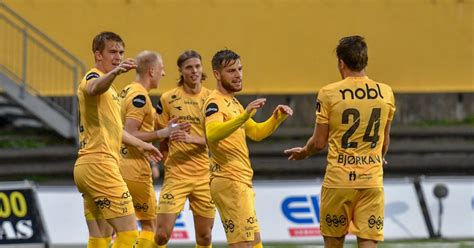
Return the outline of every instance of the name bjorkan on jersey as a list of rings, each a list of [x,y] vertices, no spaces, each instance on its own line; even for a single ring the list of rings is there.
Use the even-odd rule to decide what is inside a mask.
[[[355,156],[342,154],[338,154],[338,158],[337,161],[339,164],[348,165],[364,165],[377,164],[381,164],[382,160],[380,155],[370,156]]]
[[[375,99],[379,97],[383,99],[384,98],[381,91],[379,84],[376,84],[377,90],[373,88],[370,88],[368,84],[366,82],[365,87],[366,85],[365,89],[361,88],[356,88],[355,90],[349,89],[345,89],[339,90],[344,101],[346,98],[346,92],[347,92],[351,95],[349,95],[352,100],[355,98],[360,99],[366,99],[364,98],[371,99]]]

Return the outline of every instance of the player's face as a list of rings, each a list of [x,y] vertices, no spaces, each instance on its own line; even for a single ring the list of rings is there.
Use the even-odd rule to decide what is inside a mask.
[[[238,60],[232,61],[225,67],[221,70],[216,72],[215,74],[217,78],[221,83],[222,87],[226,90],[231,93],[238,92],[242,90],[242,88],[243,68],[241,64],[240,59],[236,59]]]
[[[152,88],[157,88],[161,79],[166,75],[164,70],[164,66],[163,62],[161,58],[158,58],[157,62],[155,64],[151,69],[151,80],[152,84],[151,85]]]
[[[192,88],[197,85],[201,83],[202,75],[202,69],[201,60],[198,58],[190,58],[184,62],[180,69],[180,72],[183,77],[184,84]]]
[[[105,42],[105,46],[102,52],[96,52],[96,59],[103,68],[105,73],[107,73],[114,69],[116,67],[122,62],[124,53],[124,48],[122,43],[114,41],[108,40]]]

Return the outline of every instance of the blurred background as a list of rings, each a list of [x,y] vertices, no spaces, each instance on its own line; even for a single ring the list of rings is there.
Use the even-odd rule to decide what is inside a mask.
[[[394,240],[434,240],[438,238],[436,216],[443,210],[437,200],[451,196],[435,198],[432,209],[428,198],[424,204],[423,191],[432,198],[435,183],[453,184],[465,193],[460,204],[454,202],[451,211],[459,213],[462,204],[468,204],[461,220],[465,233],[446,237],[458,240],[473,240],[474,236],[474,38],[474,0],[171,0],[0,0],[0,181],[31,180],[39,189],[39,201],[44,208],[46,198],[40,194],[62,190],[80,198],[73,185],[72,172],[77,151],[77,111],[76,86],[86,71],[93,66],[92,38],[101,31],[117,32],[125,41],[125,57],[133,57],[142,50],[157,50],[163,57],[167,75],[152,94],[155,104],[161,93],[175,87],[179,76],[176,64],[177,57],[185,50],[193,49],[202,54],[205,73],[209,76],[204,85],[211,89],[215,88],[210,62],[215,52],[228,47],[241,55],[244,68],[243,91],[237,96],[244,106],[257,97],[267,97],[267,104],[256,116],[257,121],[266,119],[277,104],[289,104],[295,111],[294,116],[286,121],[274,135],[260,143],[248,142],[255,175],[257,193],[270,185],[293,187],[311,200],[311,194],[318,194],[325,167],[325,151],[301,162],[288,162],[282,151],[286,148],[303,145],[312,133],[315,119],[316,94],[323,85],[340,80],[335,49],[341,37],[352,35],[365,36],[369,49],[368,75],[374,80],[391,85],[395,93],[397,110],[392,128],[392,136],[384,177],[395,185],[409,185],[408,194],[412,194],[424,233],[417,236],[406,230]],[[288,240],[268,239],[285,247],[293,247],[289,243],[322,243],[319,235],[292,236],[289,230]],[[128,73],[116,79],[115,84],[119,90],[134,79],[134,73]],[[55,244],[54,232],[43,215],[50,243]],[[407,206],[387,204],[399,212]],[[301,224],[287,217],[284,224]],[[282,194],[276,196],[284,202],[290,196]],[[313,184],[316,188],[304,189],[303,185]],[[319,217],[312,223],[303,223],[319,226]],[[82,222],[81,205],[77,217]],[[285,212],[282,206],[283,217],[294,216]],[[300,217],[308,213],[303,211],[295,214]],[[161,183],[161,178],[155,181],[158,189]],[[455,241],[460,248],[465,243]],[[313,205],[309,212],[317,212]]]

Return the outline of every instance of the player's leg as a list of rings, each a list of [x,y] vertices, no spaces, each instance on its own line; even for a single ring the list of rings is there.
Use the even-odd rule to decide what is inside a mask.
[[[138,232],[137,228],[135,215],[132,210],[132,214],[124,216],[108,219],[109,224],[113,226],[116,231],[116,238],[112,248],[128,248],[133,247],[138,237]]]
[[[125,181],[132,197],[136,217],[140,221],[141,225],[141,229],[135,248],[153,248],[157,246],[155,243],[154,239],[156,228],[156,196],[152,182],[151,178],[146,182],[138,182],[125,179]]]
[[[320,211],[321,221],[320,225],[321,229],[321,234],[323,235],[326,248],[342,248],[344,243],[344,236],[348,233],[349,227],[352,217],[353,206],[354,199],[357,195],[357,190],[353,189],[338,189],[321,187],[321,206]]]
[[[190,195],[189,194],[190,207],[193,212],[195,230],[196,244],[196,248],[212,248],[212,231],[216,210],[210,194],[209,179],[204,180],[194,180],[193,185],[193,189]]]
[[[351,232],[358,237],[358,243],[359,247],[370,248],[376,248],[379,241],[383,241],[384,237],[383,231],[384,213],[384,196],[383,187],[377,188],[358,189],[358,196],[354,208],[353,224],[351,227]]]
[[[113,230],[111,226],[105,221],[103,216],[94,202],[91,195],[95,194],[93,189],[96,185],[89,185],[90,170],[88,168],[93,165],[85,163],[81,164],[76,164],[74,168],[74,177],[75,183],[78,189],[82,193],[84,204],[84,213],[88,229],[89,235],[88,243],[87,248],[108,248],[112,237]]]
[[[252,244],[253,248],[263,248],[263,244],[261,239],[260,232],[255,232],[254,236],[254,240]]]
[[[165,177],[162,188],[160,192],[160,196],[158,205],[157,224],[155,237],[155,241],[159,248],[165,247],[171,237],[172,232],[177,218],[179,213],[183,210],[184,206],[187,196],[191,190],[187,181],[173,178],[169,178]]]
[[[260,234],[260,227],[259,225],[255,207],[255,193],[252,188],[252,195],[253,193],[252,202],[252,206],[255,218],[254,219],[254,240],[252,244],[253,248],[263,248],[263,245]]]
[[[255,220],[254,211],[252,207],[253,191],[249,186],[243,183],[223,178],[214,178],[211,183],[211,196],[219,212],[226,235],[227,242],[229,247],[236,248],[244,247],[247,248],[252,248],[255,237],[254,226],[253,220]]]

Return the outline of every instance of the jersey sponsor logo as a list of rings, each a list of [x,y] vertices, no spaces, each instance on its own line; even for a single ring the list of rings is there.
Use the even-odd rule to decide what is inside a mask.
[[[172,95],[171,98],[172,100],[167,103],[170,104],[181,99],[182,98],[176,95]]]
[[[370,156],[357,156],[341,154],[338,154],[338,158],[337,161],[339,164],[348,165],[372,165],[381,164],[382,162],[381,157],[380,155]]]
[[[186,115],[188,116],[179,116],[179,121],[183,121],[190,122],[192,124],[201,124],[201,121],[199,117],[194,117],[190,115]]]
[[[198,102],[190,100],[184,100],[184,104],[191,105],[198,105]]]
[[[205,114],[206,116],[207,117],[212,115],[213,114],[218,112],[219,110],[218,105],[215,103],[211,103],[207,105]]]
[[[86,75],[86,81],[88,81],[95,78],[99,78],[100,76],[98,73],[94,72],[90,72],[90,73]]]
[[[352,100],[356,98],[359,99],[376,99],[379,97],[383,99],[384,98],[381,91],[379,84],[376,84],[377,89],[371,88],[369,86],[366,82],[365,85],[365,89],[363,88],[356,88],[355,90],[349,89],[338,90],[341,92],[342,100],[346,100],[346,93],[348,93],[348,95]]]
[[[163,110],[162,104],[161,102],[161,98],[160,100],[156,106],[155,109],[157,114],[162,114]]]
[[[128,88],[123,89],[120,94],[121,99],[122,98],[125,98],[128,93],[131,89],[131,87],[126,87]]]
[[[133,105],[138,108],[143,108],[141,107],[145,106],[146,102],[146,97],[143,95],[137,95],[139,96],[134,97],[132,101]]]

